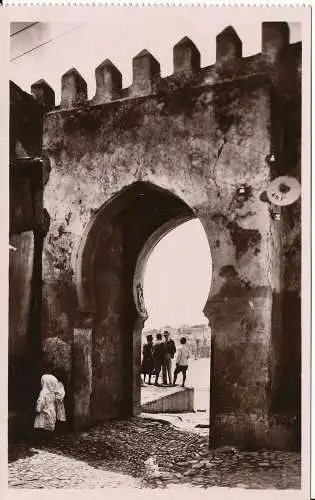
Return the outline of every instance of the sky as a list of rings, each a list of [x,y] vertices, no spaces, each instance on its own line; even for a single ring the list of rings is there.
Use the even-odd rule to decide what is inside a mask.
[[[243,57],[260,52],[262,14],[252,13],[249,19],[223,8],[214,10],[209,8],[175,9],[150,7],[149,9],[131,8],[127,10],[123,8],[112,9],[100,22],[90,22],[84,19],[79,22],[47,23],[34,22],[33,26],[27,27],[27,23],[11,23],[11,49],[10,78],[24,90],[29,92],[31,84],[43,77],[56,92],[56,104],[60,103],[61,76],[72,67],[76,68],[87,81],[89,99],[95,94],[95,68],[108,57],[121,72],[123,77],[123,88],[132,84],[132,58],[144,49],[149,50],[160,63],[162,78],[173,72],[173,46],[184,36],[190,37],[201,53],[201,67],[215,63],[215,36],[228,25],[232,25],[243,42]],[[149,315],[145,328],[157,328],[167,325],[177,327],[183,324],[208,323],[202,312],[208,295],[211,282],[211,257],[206,235],[199,220],[192,220],[175,229],[161,240],[150,256],[144,280],[144,298]],[[291,44],[301,39],[301,28],[299,23],[289,23]],[[264,20],[271,21],[268,9],[263,9]]]
[[[205,232],[199,220],[194,219],[179,226],[165,236],[156,246],[150,256],[145,273],[143,290],[145,302],[149,317],[145,324],[145,329],[158,328],[166,325],[177,327],[183,324],[209,324],[202,312],[208,297],[211,281],[212,266],[210,249]]]

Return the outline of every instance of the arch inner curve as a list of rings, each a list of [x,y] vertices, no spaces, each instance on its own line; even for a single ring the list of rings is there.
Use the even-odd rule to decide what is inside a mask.
[[[91,312],[93,317],[93,372],[91,410],[93,420],[131,415],[139,412],[141,404],[140,399],[141,334],[147,315],[143,298],[143,279],[146,263],[153,249],[165,234],[184,222],[196,218],[194,211],[184,202],[172,193],[157,186],[144,182],[137,182],[123,190],[102,206],[88,227],[79,250],[77,260],[76,281],[79,309],[83,312]]]

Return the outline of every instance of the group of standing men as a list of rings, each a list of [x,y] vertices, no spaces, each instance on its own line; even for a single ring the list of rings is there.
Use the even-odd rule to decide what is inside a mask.
[[[170,335],[168,331],[164,331],[164,336],[165,340],[163,342],[162,334],[158,333],[156,336],[156,342],[153,343],[153,335],[146,335],[147,343],[143,345],[142,373],[144,377],[143,381],[145,384],[146,375],[148,375],[148,383],[151,384],[151,376],[155,375],[155,381],[154,385],[159,386],[159,377],[162,368],[162,375],[163,385],[175,385],[177,375],[182,371],[183,377],[183,386],[185,385],[186,373],[188,367],[189,349],[185,346],[186,342],[186,338],[181,338],[181,347],[178,352],[174,374],[174,380],[172,380],[172,361],[176,352],[176,348],[174,340],[170,339]]]

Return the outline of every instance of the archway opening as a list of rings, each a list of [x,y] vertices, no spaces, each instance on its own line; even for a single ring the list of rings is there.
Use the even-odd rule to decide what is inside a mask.
[[[186,337],[186,344],[190,352],[186,382],[186,386],[194,389],[193,396],[193,403],[194,411],[201,412],[203,417],[208,418],[210,393],[210,329],[207,318],[203,315],[203,309],[208,297],[211,282],[212,264],[209,243],[203,227],[198,218],[181,223],[165,234],[152,249],[144,269],[143,286],[143,298],[148,318],[145,323],[141,337],[143,347],[147,345],[147,336],[153,336],[153,345],[159,333],[165,341],[164,332],[168,332],[175,343],[176,351],[171,364],[171,381],[167,375],[167,370],[162,370],[158,381],[164,389],[160,391],[147,386],[155,384],[155,374],[150,378],[142,373],[141,401],[145,408],[149,408],[148,400],[158,397],[161,391],[162,398],[169,394],[170,401],[172,397],[167,385],[174,380],[174,371],[182,337]],[[182,376],[178,375],[176,382],[181,386]],[[174,406],[174,411],[182,409],[179,402],[178,407]],[[147,368],[142,355],[142,367]],[[173,408],[171,401],[168,407]]]
[[[144,274],[149,257],[159,241],[174,228],[191,219],[196,219],[195,213],[186,203],[169,191],[145,182],[137,182],[123,189],[100,208],[89,225],[78,253],[76,279],[80,313],[84,313],[92,318],[92,353],[91,357],[92,377],[86,388],[91,391],[88,417],[89,421],[101,421],[109,418],[126,417],[139,413],[141,409],[141,337],[147,314],[143,297]],[[210,276],[209,269],[203,269],[208,278],[210,288]]]

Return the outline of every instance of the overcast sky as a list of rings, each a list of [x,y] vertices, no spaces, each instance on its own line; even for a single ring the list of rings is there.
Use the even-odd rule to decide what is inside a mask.
[[[144,282],[144,297],[149,317],[144,327],[149,328],[154,327],[156,328],[167,325],[176,327],[182,324],[193,324],[208,323],[202,312],[210,290],[212,266],[210,250],[206,235],[199,220],[193,220],[185,223],[175,229],[163,238],[153,251],[148,262]]]
[[[132,81],[132,59],[143,49],[149,50],[160,63],[162,76],[170,75],[173,70],[173,59],[172,48],[183,36],[189,36],[196,45],[201,54],[201,66],[207,66],[215,62],[215,36],[231,23],[243,42],[243,55],[247,56],[259,52],[261,44],[261,16],[257,20],[253,14],[249,20],[223,9],[198,8],[188,9],[153,8],[143,9],[130,8],[126,16],[126,9],[120,8],[100,22],[60,23],[38,23],[18,33],[13,33],[25,27],[27,23],[14,23],[11,30],[11,79],[25,90],[30,91],[30,84],[43,77],[55,90],[58,103],[60,99],[60,83],[62,74],[74,66],[88,82],[89,97],[93,97],[95,90],[94,70],[104,60],[109,57],[123,75],[123,87],[129,86]],[[301,32],[299,23],[290,23],[291,41],[301,40]],[[270,20],[270,13],[265,9],[267,19]],[[33,50],[37,45],[41,46]]]
[[[232,25],[242,40],[244,57],[261,51],[261,18],[253,13],[247,18],[222,8],[214,10],[209,8],[173,9],[164,7],[159,9],[117,9],[99,23],[82,21],[74,23],[36,23],[27,28],[28,23],[11,23],[11,53],[10,78],[24,90],[30,91],[30,85],[39,79],[44,78],[55,91],[57,104],[60,99],[60,83],[62,74],[72,67],[76,68],[87,81],[89,98],[93,97],[95,90],[94,70],[104,59],[109,58],[123,74],[123,87],[129,86],[132,82],[132,58],[143,49],[149,50],[160,63],[162,77],[171,74],[173,70],[172,48],[183,36],[189,36],[201,52],[201,66],[207,66],[215,63],[215,36],[228,25]],[[197,219],[184,224],[167,235],[156,247],[149,259],[144,284],[144,297],[149,314],[145,327],[149,328],[153,327],[158,328],[164,325],[178,326],[184,323],[193,324],[207,322],[202,313],[208,294],[211,280],[211,259],[209,247],[203,228]],[[301,39],[300,23],[290,23],[291,43]],[[271,20],[268,9],[264,9],[265,20]]]

